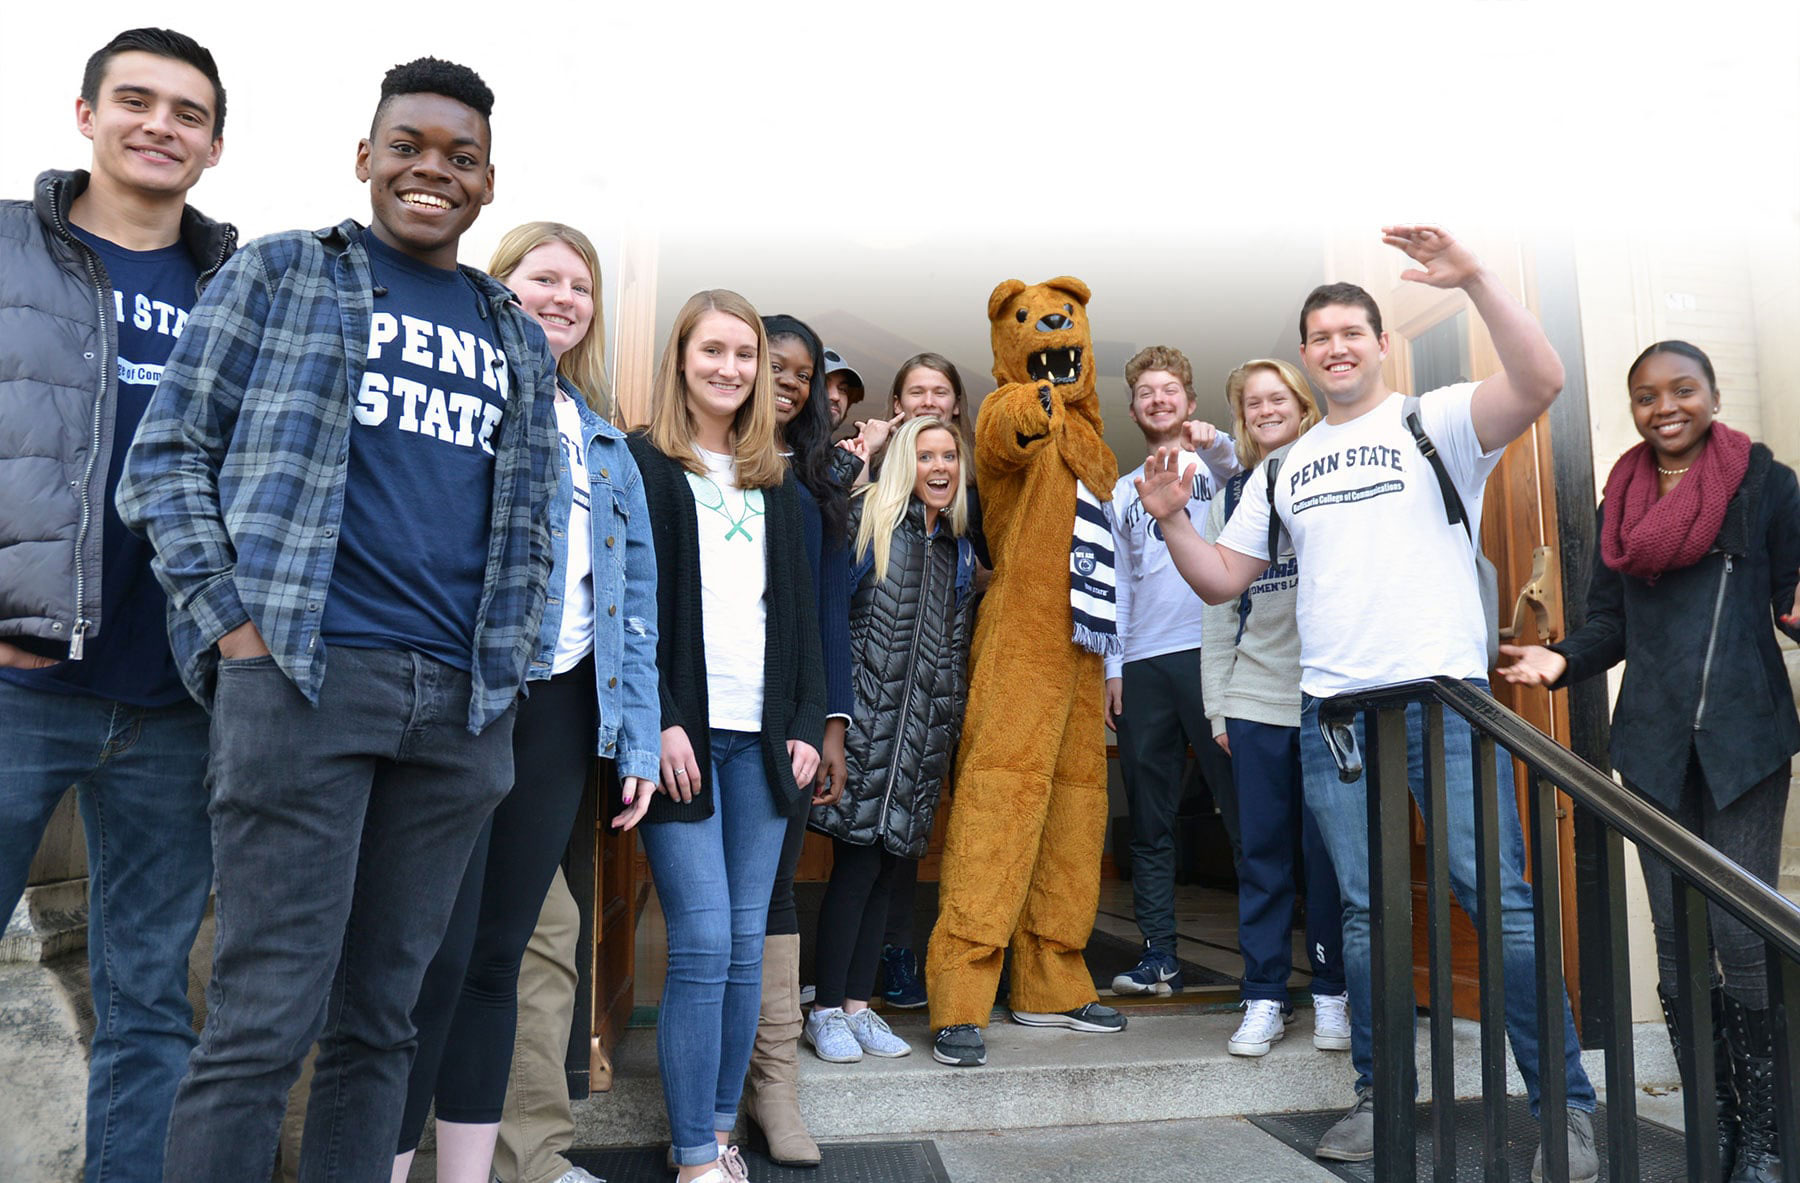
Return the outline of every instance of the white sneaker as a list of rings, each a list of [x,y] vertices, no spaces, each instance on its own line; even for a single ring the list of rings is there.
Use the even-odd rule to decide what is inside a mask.
[[[1348,994],[1335,995],[1313,995],[1314,1017],[1313,1044],[1318,1050],[1346,1051],[1351,1048],[1351,1026],[1348,1008]]]
[[[558,1178],[554,1183],[605,1183],[605,1180],[579,1167],[572,1166],[570,1170]]]
[[[865,1008],[853,1014],[846,1014],[846,1023],[862,1050],[871,1055],[888,1058],[904,1057],[910,1054],[911,1048],[907,1042],[894,1034],[884,1020],[871,1009]]]
[[[1239,1027],[1228,1042],[1228,1051],[1234,1055],[1254,1057],[1266,1055],[1274,1042],[1281,1040],[1285,1034],[1286,1019],[1281,1002],[1265,999],[1252,999],[1244,1004],[1245,1016]]]

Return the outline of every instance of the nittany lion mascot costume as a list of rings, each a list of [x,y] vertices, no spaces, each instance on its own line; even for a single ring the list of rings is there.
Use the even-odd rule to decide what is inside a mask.
[[[1010,1005],[1014,1011],[1052,1018],[1098,1000],[1082,954],[1095,918],[1108,805],[1103,708],[1103,653],[1115,649],[1112,548],[1106,506],[1117,477],[1117,461],[1103,441],[1086,307],[1091,292],[1080,280],[1062,277],[1033,286],[1009,279],[994,290],[988,305],[997,389],[981,406],[975,432],[975,467],[994,569],[973,636],[971,681],[941,872],[940,911],[926,958],[931,1027],[987,1026],[1008,944],[1011,948]]]

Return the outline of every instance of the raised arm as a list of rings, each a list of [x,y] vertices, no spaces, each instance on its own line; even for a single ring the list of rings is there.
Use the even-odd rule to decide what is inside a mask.
[[[1158,520],[1173,563],[1190,586],[1209,604],[1221,604],[1241,594],[1268,565],[1267,558],[1258,558],[1206,542],[1196,531],[1186,511],[1196,467],[1190,464],[1184,472],[1179,470],[1180,452],[1163,446],[1145,462],[1144,474],[1135,484],[1145,509]]]
[[[1481,382],[1474,393],[1471,412],[1476,435],[1484,452],[1492,452],[1521,435],[1554,402],[1564,383],[1563,365],[1539,323],[1465,245],[1437,226],[1384,226],[1383,241],[1402,250],[1421,266],[1402,273],[1401,278],[1439,288],[1460,288],[1467,294],[1488,331],[1503,370]]]
[[[983,400],[977,419],[975,443],[979,467],[994,472],[1008,472],[1023,467],[1035,452],[1047,446],[1054,403],[1050,383],[1016,383],[1000,387]]]
[[[1225,696],[1237,654],[1239,609],[1237,601],[1219,604],[1209,604],[1202,609],[1202,638],[1201,653],[1202,699],[1207,705],[1212,734],[1217,741],[1226,731],[1223,715],[1218,713]],[[1212,498],[1204,533],[1207,542],[1215,541],[1223,529],[1225,520],[1223,495]]]
[[[235,588],[236,551],[223,518],[218,483],[240,408],[253,373],[270,304],[268,285],[258,252],[253,248],[240,251],[219,273],[194,308],[170,356],[125,461],[116,501],[123,523],[149,540],[154,550],[152,569],[177,608],[188,613],[209,645],[251,620]]]

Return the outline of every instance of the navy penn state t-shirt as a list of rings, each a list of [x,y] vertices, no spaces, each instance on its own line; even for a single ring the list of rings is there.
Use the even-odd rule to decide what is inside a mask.
[[[412,650],[467,672],[471,667],[475,622],[488,549],[495,447],[506,403],[508,372],[484,298],[462,273],[427,266],[381,243],[373,232],[362,235],[379,294],[373,302],[366,367],[353,410],[343,517],[320,633],[327,645]]]
[[[96,697],[144,707],[167,706],[187,699],[167,639],[166,596],[150,570],[151,546],[124,526],[113,503],[125,455],[196,297],[199,270],[185,246],[178,244],[151,251],[131,251],[73,226],[71,231],[98,254],[113,288],[113,308],[118,331],[117,392],[112,450],[103,490],[95,490],[93,527],[101,530],[101,614],[99,631],[87,639],[83,658],[32,671],[0,670],[8,682],[38,690]]]

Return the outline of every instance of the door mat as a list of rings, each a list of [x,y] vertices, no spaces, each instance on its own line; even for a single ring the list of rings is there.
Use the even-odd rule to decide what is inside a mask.
[[[1682,1183],[1686,1178],[1685,1146],[1682,1134],[1641,1117],[1638,1122],[1638,1151],[1641,1183]],[[1342,1109],[1281,1114],[1249,1115],[1248,1120],[1294,1150],[1311,1157],[1320,1137],[1345,1113]],[[1509,1097],[1506,1113],[1506,1156],[1511,1180],[1529,1180],[1540,1137],[1539,1125],[1531,1115],[1526,1097]],[[1478,1098],[1455,1102],[1456,1180],[1481,1180],[1482,1103]],[[1420,1104],[1415,1113],[1416,1157],[1421,1179],[1429,1176],[1433,1142],[1429,1104]],[[1374,1162],[1351,1164],[1312,1159],[1318,1165],[1341,1179],[1374,1183]],[[1592,1118],[1603,1178],[1607,1161],[1608,1134],[1604,1105]]]
[[[741,1148],[752,1183],[951,1183],[933,1141],[891,1141],[822,1145],[822,1163],[816,1168],[787,1168],[775,1164],[759,1151]],[[675,1176],[666,1166],[666,1146],[652,1147],[571,1151],[567,1156],[572,1164],[586,1169],[610,1183],[669,1183]]]

